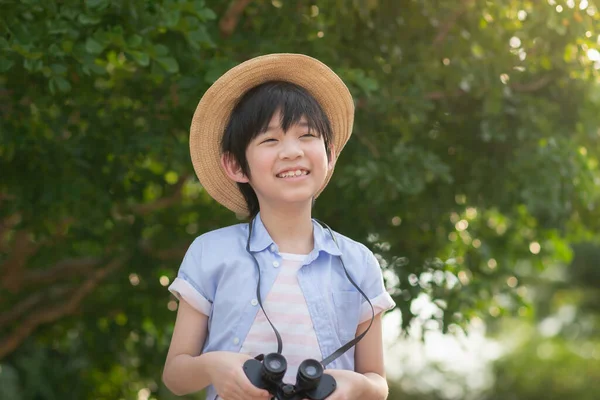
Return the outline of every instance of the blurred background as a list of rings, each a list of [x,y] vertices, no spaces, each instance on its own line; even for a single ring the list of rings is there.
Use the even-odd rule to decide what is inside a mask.
[[[376,253],[397,308],[385,316],[386,361],[392,399],[425,400],[472,399],[490,400],[597,399],[600,394],[600,10],[593,0],[513,0],[160,0],[0,0],[0,400],[61,399],[174,399],[160,379],[178,305],[167,290],[190,243],[198,234],[240,221],[206,194],[194,175],[188,152],[188,128],[197,102],[213,81],[229,68],[251,57],[272,52],[302,52],[324,61],[346,81],[357,104],[354,133],[337,166],[332,182],[316,203],[315,215],[349,237],[365,243]]]

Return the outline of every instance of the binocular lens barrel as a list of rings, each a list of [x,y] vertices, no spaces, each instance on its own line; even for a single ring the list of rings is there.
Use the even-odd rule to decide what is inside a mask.
[[[282,355],[275,353],[271,353],[266,355],[263,361],[263,376],[270,381],[277,381],[282,379],[287,369],[287,363],[285,359]]]
[[[296,379],[297,381],[297,387],[303,390],[310,390],[318,386],[320,380],[323,373],[323,367],[319,361],[313,359],[309,359],[302,362],[299,367]]]

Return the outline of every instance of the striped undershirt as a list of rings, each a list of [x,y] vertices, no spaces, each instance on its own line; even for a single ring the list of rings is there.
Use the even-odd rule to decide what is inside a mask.
[[[263,306],[271,321],[280,334],[283,344],[283,356],[287,359],[288,367],[283,382],[294,384],[298,367],[303,360],[310,358],[321,360],[322,356],[313,325],[304,296],[297,279],[297,272],[302,266],[306,255],[280,253],[282,260],[279,273],[272,288],[263,301]],[[276,351],[276,337],[262,310],[259,310],[240,351],[254,357],[259,354],[266,354]]]

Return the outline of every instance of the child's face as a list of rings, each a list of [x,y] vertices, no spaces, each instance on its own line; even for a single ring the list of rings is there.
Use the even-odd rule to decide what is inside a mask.
[[[277,207],[294,204],[301,205],[305,203],[310,204],[314,196],[323,185],[330,169],[334,164],[334,154],[328,159],[323,137],[316,132],[310,131],[303,117],[297,125],[291,127],[284,133],[280,125],[280,115],[277,111],[273,116],[266,132],[260,134],[251,141],[246,151],[246,155],[250,171],[250,183],[257,195],[261,208],[265,205]]]

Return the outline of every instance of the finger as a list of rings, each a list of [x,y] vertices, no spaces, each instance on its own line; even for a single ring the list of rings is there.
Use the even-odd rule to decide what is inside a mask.
[[[327,398],[326,396],[326,400],[339,400],[341,398],[339,390],[334,390],[333,394],[332,392]]]
[[[219,395],[218,399],[221,400],[243,400],[243,399],[239,397],[238,393],[232,392],[230,391],[222,395]]]
[[[255,386],[249,381],[244,374],[243,379],[236,380],[237,387],[238,391],[244,400],[250,398],[260,400],[264,399],[268,399],[270,395],[268,391],[264,389],[261,389]]]
[[[236,382],[243,396],[256,398],[259,399],[268,399],[270,395],[268,391],[257,387],[249,380],[245,374],[241,373],[238,380],[237,378]]]

